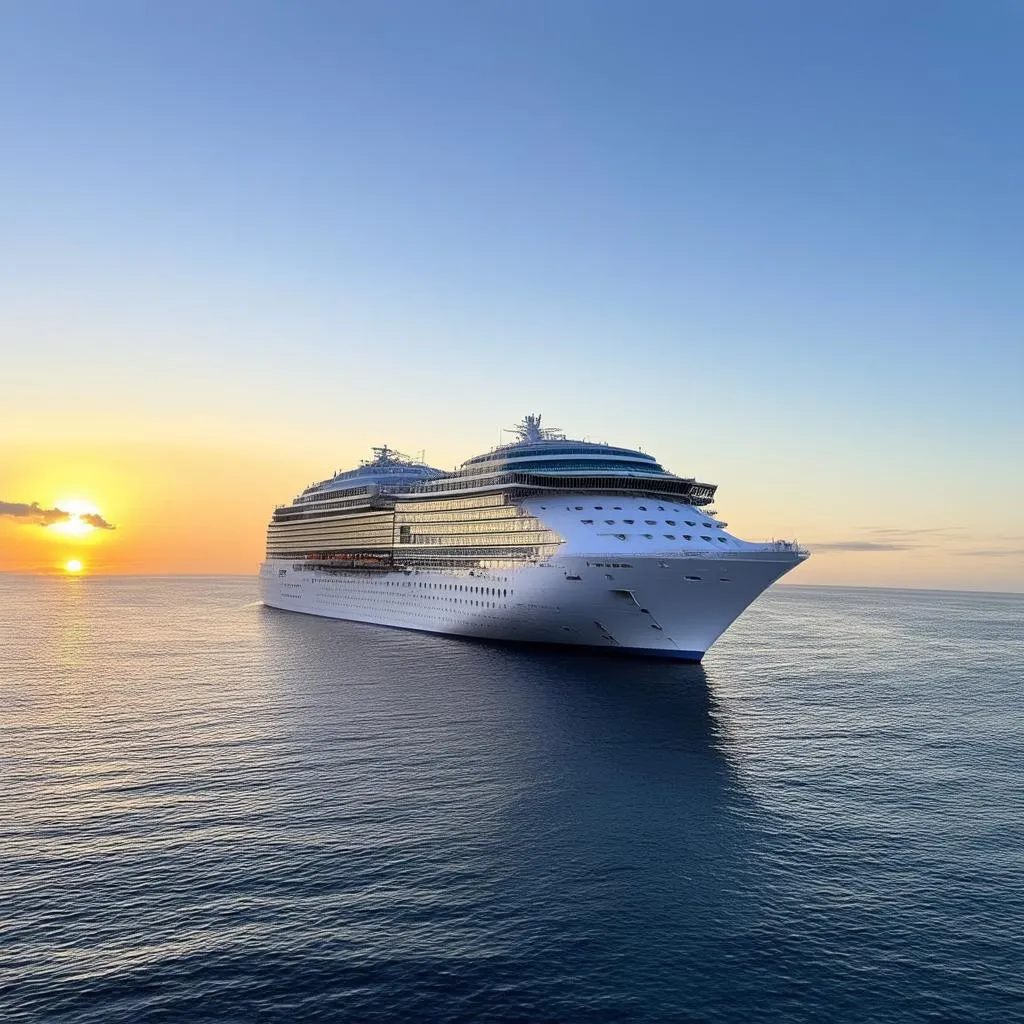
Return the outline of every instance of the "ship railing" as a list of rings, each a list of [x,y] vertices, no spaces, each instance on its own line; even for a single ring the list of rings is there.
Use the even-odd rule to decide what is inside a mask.
[[[809,554],[808,549],[795,540],[782,540],[773,538],[771,540],[760,542],[758,546],[763,550],[772,551],[788,552],[798,554]]]

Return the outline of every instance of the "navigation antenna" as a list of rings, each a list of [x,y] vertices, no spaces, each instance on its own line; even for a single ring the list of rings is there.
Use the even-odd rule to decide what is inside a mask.
[[[541,414],[527,414],[521,422],[508,429],[516,434],[519,442],[531,443],[548,440],[565,440],[565,434],[558,428],[545,428],[541,426]]]
[[[410,461],[408,457],[397,451],[391,448],[386,445],[372,447],[371,450],[376,458],[371,462],[363,461],[362,465],[372,465],[379,464],[383,465],[406,464]]]

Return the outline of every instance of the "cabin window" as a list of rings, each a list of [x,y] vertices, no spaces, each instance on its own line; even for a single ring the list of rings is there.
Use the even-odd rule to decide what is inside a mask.
[[[669,540],[676,540],[675,535],[671,534],[664,534],[664,537]]]

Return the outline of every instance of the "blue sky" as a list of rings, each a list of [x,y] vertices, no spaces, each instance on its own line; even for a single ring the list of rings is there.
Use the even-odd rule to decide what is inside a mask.
[[[982,528],[986,550],[1021,548],[1022,523],[1024,182],[1024,6],[1016,3],[195,3],[37,3],[8,3],[0,14],[0,394],[2,430],[14,439],[144,439],[296,453],[327,471],[382,439],[449,465],[496,441],[497,428],[536,408],[572,433],[645,446],[676,471],[717,479],[731,519],[830,543],[854,542],[870,529]],[[1024,587],[1024,561],[1012,554],[994,559],[987,580]],[[953,505],[963,491],[987,512],[982,525]]]

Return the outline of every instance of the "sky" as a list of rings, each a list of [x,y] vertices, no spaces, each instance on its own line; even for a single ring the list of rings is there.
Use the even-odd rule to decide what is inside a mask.
[[[717,510],[743,538],[797,537],[814,555],[787,579],[799,583],[1024,591],[1024,61],[1024,3],[609,2],[602,0],[294,3],[7,0],[0,20],[0,570],[52,572],[75,556],[97,573],[255,572],[272,506],[385,443],[447,469],[505,439],[500,430],[534,411],[572,436],[644,448],[674,472],[718,483]],[[3,508],[66,509],[72,504],[117,528],[70,532]]]

